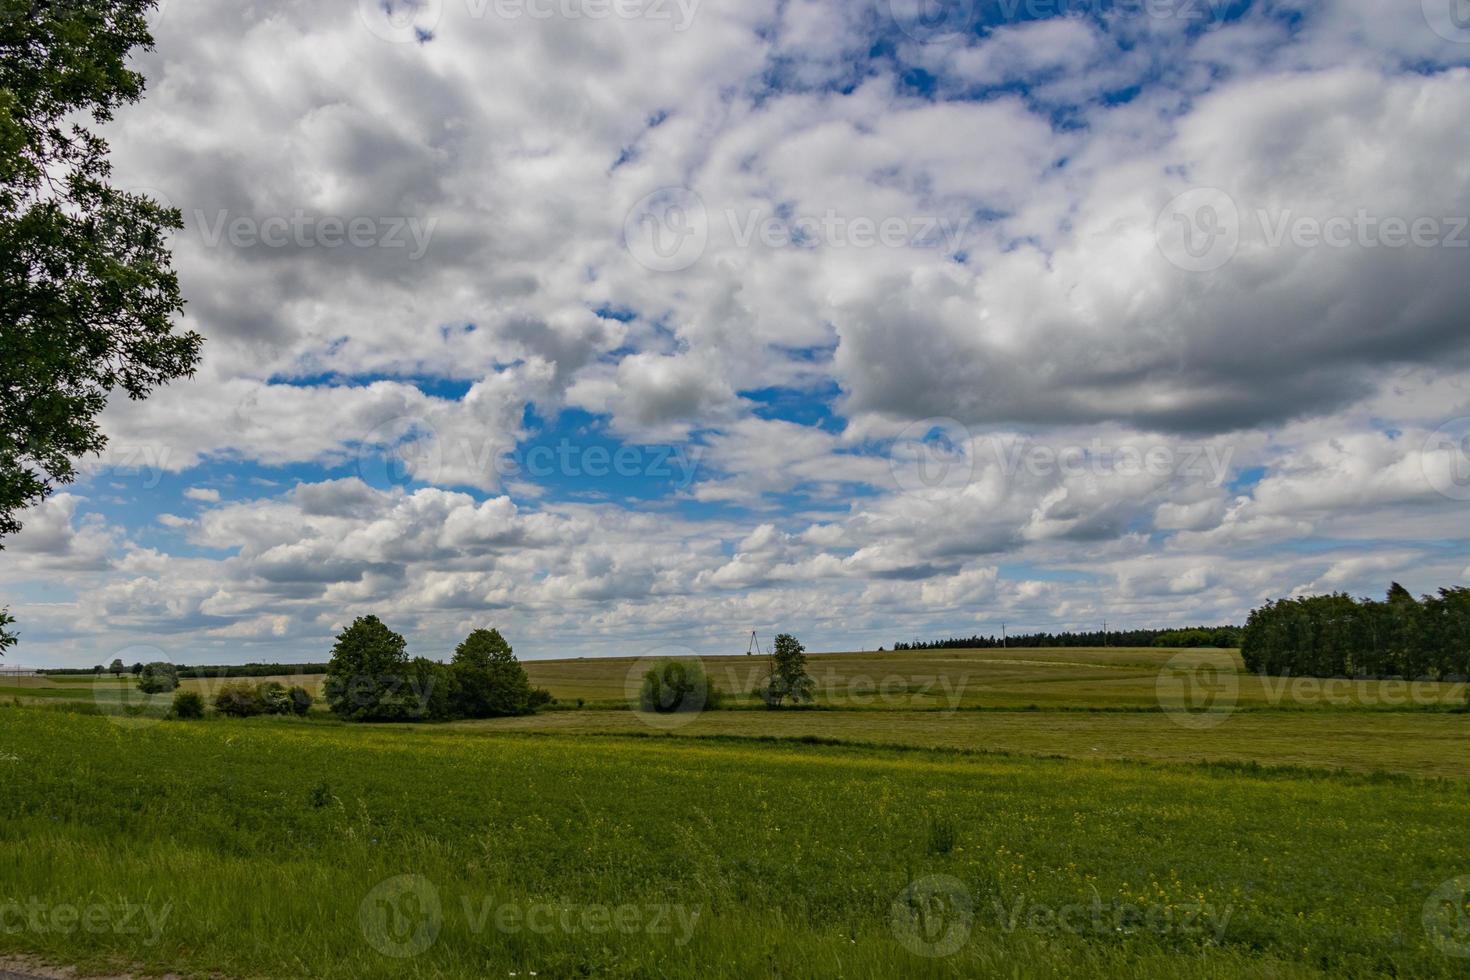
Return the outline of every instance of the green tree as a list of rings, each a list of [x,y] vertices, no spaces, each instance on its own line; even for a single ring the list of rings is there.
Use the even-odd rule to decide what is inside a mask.
[[[139,400],[170,380],[193,374],[203,338],[175,327],[183,305],[167,245],[168,231],[183,227],[179,211],[111,186],[107,143],[88,127],[109,122],[116,108],[140,100],[145,80],[126,65],[131,52],[153,47],[145,16],[153,0],[89,0],[85,3],[46,3],[0,0],[0,287],[0,503],[0,538],[20,529],[19,513],[75,477],[75,461],[106,446],[97,419],[115,389]],[[5,615],[0,618],[0,652],[13,641]]]
[[[146,665],[138,675],[137,686],[140,691],[147,694],[153,694],[171,692],[179,686],[177,669],[173,664],[165,662],[154,662]],[[103,672],[99,666],[98,673]]]
[[[804,647],[793,635],[782,633],[775,638],[772,650],[772,673],[757,692],[768,707],[777,708],[788,702],[792,704],[807,704],[814,699],[815,683],[806,672],[806,659]]]
[[[116,677],[120,677],[126,672],[126,668],[120,658],[115,658],[112,662],[109,668],[110,672]]]
[[[465,717],[479,718],[526,714],[531,710],[531,688],[528,676],[514,655],[510,645],[497,629],[476,629],[457,647],[449,665],[454,681],[454,706],[457,713]]]
[[[406,698],[408,659],[404,637],[390,629],[373,614],[357,618],[336,640],[324,684],[324,697],[331,711],[350,720],[365,721],[405,720],[413,716]]]

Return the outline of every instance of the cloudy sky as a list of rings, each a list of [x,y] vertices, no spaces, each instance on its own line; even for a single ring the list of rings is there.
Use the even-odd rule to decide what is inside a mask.
[[[749,632],[795,631],[813,650],[872,648],[917,635],[1236,621],[1266,598],[1311,590],[1380,594],[1393,578],[1417,592],[1469,582],[1470,400],[1470,12],[1461,0],[949,0],[338,0],[167,0],[152,18],[158,49],[138,59],[149,93],[109,125],[119,185],[152,193],[184,212],[175,250],[190,324],[208,339],[199,375],[104,416],[112,447],[80,481],[30,513],[0,562],[0,592],[21,623],[13,664],[92,664],[155,647],[177,662],[324,659],[341,624],[372,611],[409,636],[411,652],[440,657],[473,626],[500,625],[523,657],[643,653],[674,643],[705,653],[743,652]]]

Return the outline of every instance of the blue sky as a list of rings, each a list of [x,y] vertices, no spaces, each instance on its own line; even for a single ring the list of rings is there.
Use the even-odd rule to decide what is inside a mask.
[[[28,516],[0,563],[0,598],[21,621],[17,664],[93,664],[140,645],[178,662],[322,660],[341,625],[372,611],[408,635],[412,652],[441,657],[473,627],[499,625],[524,657],[635,654],[675,644],[699,653],[742,652],[749,632],[795,631],[813,650],[868,648],[916,635],[1237,621],[1266,598],[1309,591],[1381,592],[1394,579],[1419,592],[1470,580],[1463,512],[1470,495],[1469,236],[1470,172],[1458,123],[1470,114],[1470,37],[1445,3],[1001,0],[920,7],[917,2],[474,3],[246,6],[206,0],[156,11],[146,99],[108,125],[118,183],[179,206],[186,225],[173,244],[190,326],[208,338],[201,372],[139,404],[117,399],[104,416],[108,451]]]

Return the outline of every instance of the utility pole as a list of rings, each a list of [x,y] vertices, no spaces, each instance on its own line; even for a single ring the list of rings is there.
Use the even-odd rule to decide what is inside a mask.
[[[1008,649],[1008,641],[1006,631],[1006,624],[1002,622],[1002,627],[1003,649]]]
[[[1104,647],[1108,647],[1107,624],[1106,618],[1105,620],[1104,618],[1102,626],[1104,645]]]

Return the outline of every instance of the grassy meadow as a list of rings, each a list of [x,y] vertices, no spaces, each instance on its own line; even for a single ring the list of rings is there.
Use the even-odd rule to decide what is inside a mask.
[[[752,702],[760,658],[707,658],[709,677],[730,695],[723,710],[653,720],[628,707],[632,658],[527,663],[533,681],[556,694],[559,708],[530,717],[430,726],[344,725],[319,710],[306,719],[166,721],[112,678],[9,679],[0,705],[0,955],[103,971],[237,977],[806,977],[1131,976],[1135,977],[1470,976],[1470,720],[1462,686],[1360,682],[1325,689],[1244,675],[1231,653],[1107,649],[813,655],[817,708],[770,712]],[[185,681],[207,694],[218,681]]]

